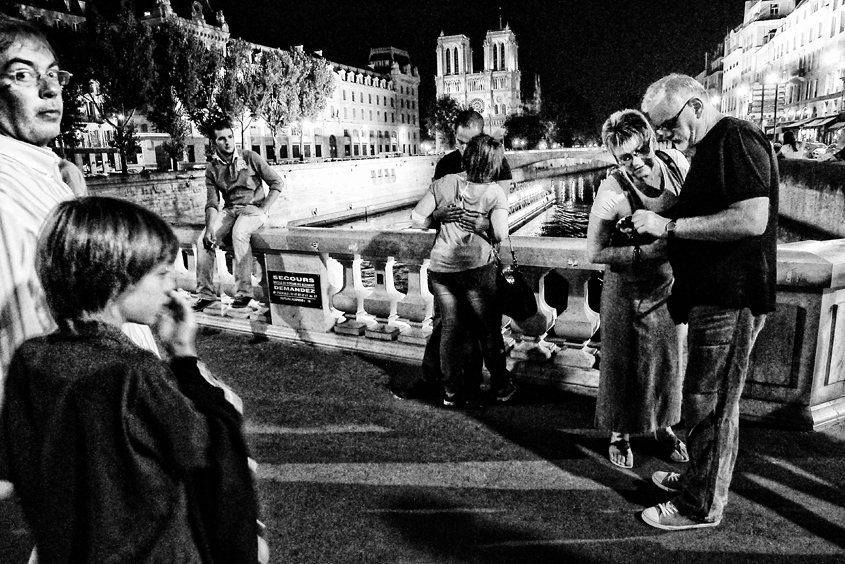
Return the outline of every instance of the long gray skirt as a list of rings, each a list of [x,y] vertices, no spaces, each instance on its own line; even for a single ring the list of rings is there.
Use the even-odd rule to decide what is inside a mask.
[[[595,423],[598,429],[623,433],[646,433],[677,424],[681,417],[682,377],[678,330],[669,315],[666,305],[671,289],[672,281],[671,268],[667,262],[645,261],[629,268],[605,269],[600,311],[601,321],[601,353],[600,376]]]

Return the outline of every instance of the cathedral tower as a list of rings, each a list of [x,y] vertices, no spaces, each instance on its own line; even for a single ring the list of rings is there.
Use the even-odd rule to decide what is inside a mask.
[[[438,97],[448,96],[456,100],[462,107],[476,109],[485,119],[485,132],[500,139],[504,136],[503,124],[508,115],[521,112],[520,76],[516,37],[507,25],[503,29],[488,31],[483,44],[483,69],[479,72],[475,72],[469,38],[464,35],[439,36],[436,51],[437,60],[436,91]]]

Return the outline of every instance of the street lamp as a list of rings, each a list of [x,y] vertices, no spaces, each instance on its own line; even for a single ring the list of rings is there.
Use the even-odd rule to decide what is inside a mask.
[[[780,77],[776,73],[772,72],[766,76],[763,88],[765,92],[765,84],[774,84],[775,88],[774,90],[773,111],[773,137],[777,139],[777,115],[779,92],[779,87],[781,83]],[[761,115],[762,113],[762,107],[761,109]]]

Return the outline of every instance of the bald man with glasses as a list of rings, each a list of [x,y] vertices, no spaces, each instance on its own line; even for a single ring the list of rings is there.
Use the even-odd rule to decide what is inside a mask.
[[[659,132],[680,151],[694,150],[690,168],[676,205],[663,215],[639,209],[633,216],[635,230],[668,240],[669,256],[675,280],[668,306],[675,323],[689,323],[687,368],[683,388],[683,413],[690,461],[685,473],[656,472],[651,479],[661,489],[677,494],[673,500],[644,510],[642,518],[649,525],[668,531],[717,526],[721,523],[738,449],[739,402],[748,370],[752,348],[768,314],[775,309],[777,212],[779,178],[776,158],[763,132],[752,123],[723,115],[711,104],[703,86],[687,75],[672,74],[649,86],[641,106]]]

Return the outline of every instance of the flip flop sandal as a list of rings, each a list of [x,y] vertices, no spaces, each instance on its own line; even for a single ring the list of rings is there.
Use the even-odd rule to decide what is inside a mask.
[[[629,469],[633,467],[633,454],[630,448],[630,444],[628,440],[620,439],[609,444],[609,459],[612,464],[622,468]],[[625,459],[625,464],[620,464],[614,460],[613,454],[615,448]]]
[[[675,437],[669,456],[672,461],[681,463],[685,463],[689,461],[688,453],[685,445],[679,438]]]
[[[656,440],[666,449],[666,453],[670,459],[674,462],[684,463],[689,461],[688,453],[685,445],[676,435],[672,434],[673,435],[664,435]]]

